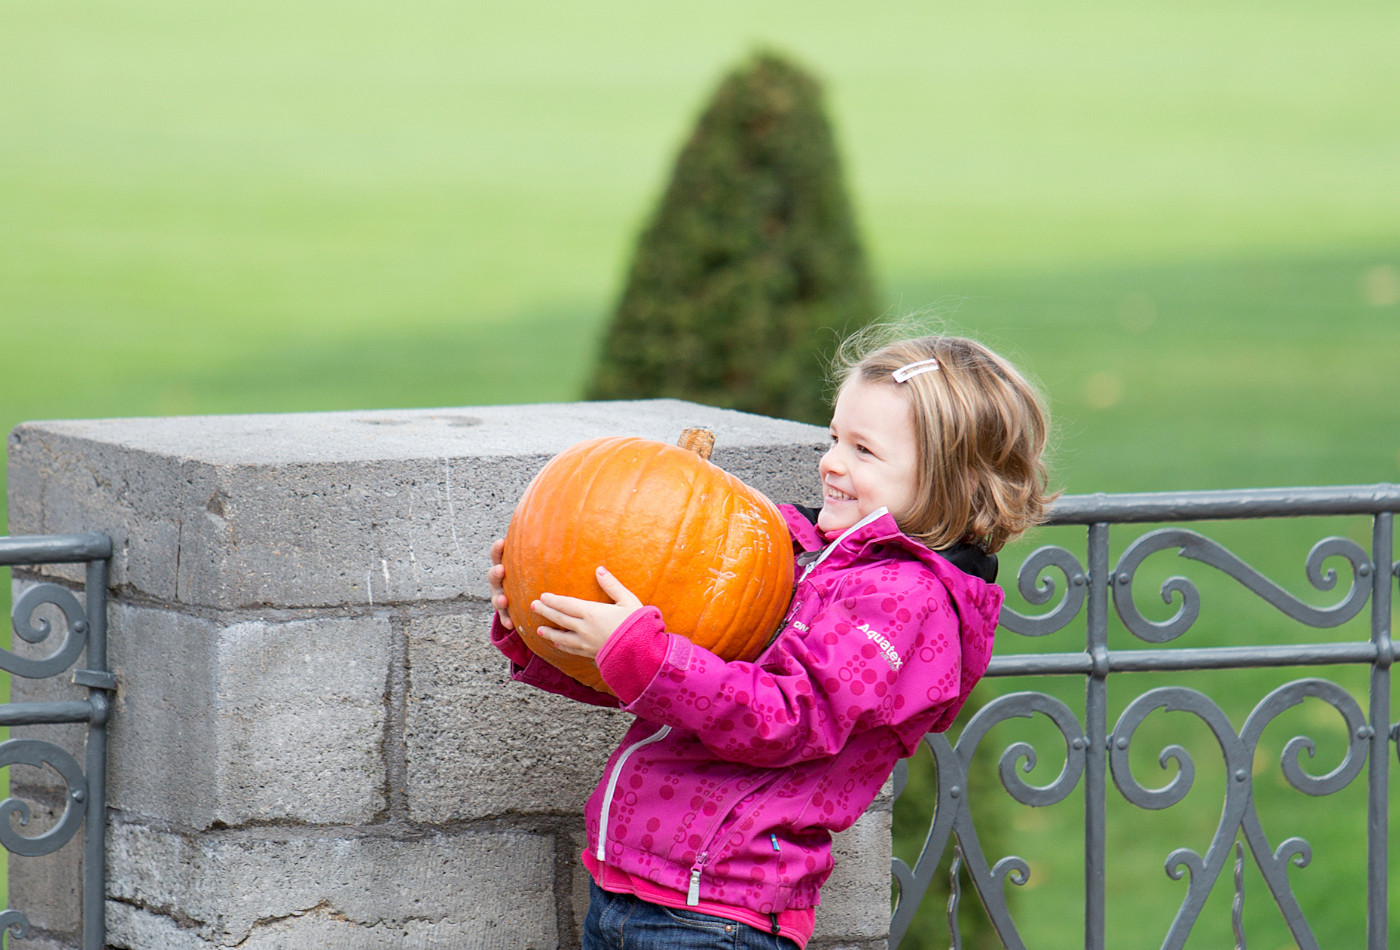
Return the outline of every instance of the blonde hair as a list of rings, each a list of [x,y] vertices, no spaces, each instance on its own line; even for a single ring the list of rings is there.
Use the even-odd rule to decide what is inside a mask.
[[[1048,492],[1048,472],[1042,456],[1047,442],[1048,414],[1039,391],[1010,363],[975,340],[939,335],[889,341],[895,328],[875,326],[844,342],[833,360],[833,376],[837,391],[852,380],[896,386],[910,398],[916,435],[916,501],[910,511],[893,513],[902,530],[938,551],[961,541],[973,541],[990,554],[1044,519],[1046,506],[1055,497]],[[934,359],[938,368],[912,374],[900,383],[892,374],[903,366]]]

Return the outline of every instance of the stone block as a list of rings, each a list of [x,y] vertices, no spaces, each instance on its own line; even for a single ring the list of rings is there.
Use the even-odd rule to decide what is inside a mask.
[[[139,577],[141,594],[160,600],[176,600],[181,530],[186,514],[181,499],[208,490],[212,469],[183,456],[159,459],[132,446],[98,436],[87,438],[84,423],[25,423],[11,432],[8,443],[9,532],[16,535],[64,534],[102,531],[114,540],[111,586],[126,586]],[[42,566],[40,572],[80,583],[85,569],[79,564]]]
[[[128,950],[147,948],[151,950],[218,950],[218,945],[202,938],[196,931],[183,927],[171,917],[155,913],[118,901],[108,901],[106,911],[107,947]]]
[[[488,643],[490,606],[477,603],[461,613],[410,620],[407,627],[409,682],[405,715],[406,787],[410,819],[431,824],[501,815],[579,813],[601,774],[605,761],[632,721],[631,715],[566,699],[508,680],[508,661]]]
[[[9,443],[12,532],[63,533],[102,529],[115,540],[112,584],[147,598],[216,608],[340,606],[435,601],[488,595],[483,570],[490,540],[503,533],[515,502],[532,476],[555,454],[585,438],[628,434],[672,442],[686,425],[707,425],[719,436],[714,461],[778,500],[816,500],[818,489],[815,467],[826,438],[817,427],[671,400],[339,413],[36,422],[16,427]],[[57,566],[44,571],[75,577],[77,568]]]
[[[561,836],[561,840],[567,841],[568,853],[568,878],[569,886],[567,907],[576,943],[580,942],[591,897],[591,887],[592,879],[582,861],[581,854],[587,843],[586,831],[581,817],[576,828],[566,836]]]
[[[373,616],[222,622],[162,609],[116,605],[111,611],[109,654],[119,685],[110,728],[109,804],[125,812],[196,828],[278,820],[324,823],[368,821],[385,807],[386,768],[383,755],[391,629],[387,618]]]
[[[816,917],[816,936],[826,940],[837,939],[855,944],[867,940],[882,940],[888,936],[891,901],[891,810],[877,801],[851,828],[834,836],[833,843],[834,868],[831,876],[823,887]]]
[[[516,831],[467,831],[457,834],[411,834],[400,837],[276,829],[184,835],[120,822],[109,833],[110,899],[123,906],[112,915],[111,945],[136,950],[203,950],[204,945],[273,948],[332,946],[357,950],[387,947],[443,947],[509,950],[554,948],[557,944],[553,838]]]

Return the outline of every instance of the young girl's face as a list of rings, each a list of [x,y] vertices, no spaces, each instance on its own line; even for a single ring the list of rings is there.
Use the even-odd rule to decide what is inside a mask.
[[[915,494],[917,460],[912,405],[897,384],[851,380],[841,387],[830,424],[831,446],[820,461],[819,472],[823,485],[823,503],[818,520],[818,528],[829,537],[847,529],[883,506],[896,516],[912,508]]]

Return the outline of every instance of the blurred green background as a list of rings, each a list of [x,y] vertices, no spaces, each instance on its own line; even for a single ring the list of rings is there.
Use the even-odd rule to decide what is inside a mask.
[[[1013,356],[1043,383],[1056,421],[1055,481],[1070,492],[1400,482],[1400,55],[1400,4],[1368,0],[1141,3],[1005,0],[977,4],[778,2],[641,3],[251,2],[3,0],[0,13],[0,419],[6,431],[25,419],[464,405],[577,399],[642,225],[665,184],[674,154],[720,76],[759,46],[789,55],[823,80],[861,230],[889,316],[923,310]],[[1315,536],[1310,526],[1267,537],[1293,578]],[[1071,912],[1037,946],[1073,945],[1079,923]],[[1153,847],[1149,885],[1173,898]]]
[[[1400,477],[1395,358],[1400,334],[1400,9],[1387,2],[1116,4],[1096,0],[975,4],[692,3],[525,4],[199,3],[132,0],[121,5],[7,0],[0,9],[0,409],[5,427],[33,418],[478,404],[575,398],[641,228],[691,122],[722,73],[760,44],[789,54],[824,80],[866,246],[890,312],[932,309],[1023,361],[1048,389],[1059,426],[1059,480],[1072,491],[1381,481]]]

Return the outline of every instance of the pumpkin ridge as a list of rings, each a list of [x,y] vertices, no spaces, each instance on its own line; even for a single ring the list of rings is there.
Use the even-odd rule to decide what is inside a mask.
[[[567,561],[573,558],[576,545],[576,531],[566,520],[548,516],[548,507],[543,507],[538,516],[545,526],[543,534],[545,541],[543,550],[562,561]],[[570,483],[581,477],[581,464],[586,457],[581,458],[571,458],[567,460],[570,464],[565,470]],[[547,592],[559,593],[568,596],[579,596],[579,592],[566,583],[569,589]],[[542,589],[539,594],[548,591]],[[542,616],[539,620],[543,622]]]
[[[632,480],[637,506],[649,503],[638,486],[645,483],[651,471],[663,462],[670,446],[663,443],[657,443],[658,447],[646,454],[642,466],[633,465],[629,467],[629,476]],[[675,551],[674,546],[668,546],[665,560],[650,567],[645,576],[649,583],[647,590],[641,591],[629,586],[629,588],[644,604],[656,606],[657,594]],[[627,526],[629,532],[637,529],[635,523],[643,520],[634,513],[633,502],[631,498],[623,506],[619,516]],[[668,523],[667,528],[673,533],[686,524],[683,520],[678,524]],[[649,522],[645,527],[649,530],[655,530],[655,521],[647,518]],[[677,506],[682,513],[688,510],[688,506]]]
[[[721,527],[722,534],[716,539],[716,549],[727,556],[731,546],[731,521],[737,501],[732,493],[725,498],[725,509],[718,518],[714,519]],[[733,638],[736,632],[734,628],[735,618],[731,617],[723,630],[715,631],[717,643],[723,643]],[[707,596],[705,605],[696,624],[698,629],[703,627],[705,620],[716,604],[717,597]],[[744,579],[744,589],[738,602],[743,603],[747,601],[748,588],[752,581],[752,572],[749,577]],[[716,578],[712,575],[708,580],[707,594],[712,590]]]
[[[547,516],[547,507],[542,506],[535,520],[544,526],[542,534],[544,541],[542,546],[545,551],[557,551],[563,553],[568,551],[566,545],[571,539],[571,532],[569,526],[560,519],[551,518]],[[577,478],[577,463],[570,460],[560,460],[570,462],[569,479]],[[543,618],[534,615],[539,622],[543,623]],[[542,590],[537,593],[546,592]]]
[[[595,501],[594,492],[600,488],[605,495],[612,490],[617,480],[616,457],[618,449],[634,449],[633,443],[641,440],[625,437],[599,439],[599,444],[583,458],[578,461],[578,467],[589,471],[588,484],[577,494],[588,505],[597,505],[616,516],[608,526],[609,533],[617,532],[617,519],[623,519],[626,506],[619,512],[614,505],[606,505],[604,501]],[[595,571],[602,566],[612,571],[617,566],[610,564],[578,564],[579,571],[585,571],[595,580],[587,596],[599,601],[609,599],[596,578]],[[623,466],[624,472],[630,473],[630,466]],[[627,574],[626,565],[623,565],[623,574]],[[634,484],[641,478],[634,477]]]
[[[688,490],[683,502],[678,502],[675,507],[680,517],[668,525],[668,533],[680,539],[694,536],[698,526],[707,526],[710,519],[709,505],[695,503],[697,490],[702,490],[711,473],[705,460],[699,459],[700,465],[685,468]],[[692,552],[683,544],[673,544],[666,547],[665,559],[658,564],[652,575],[654,587],[662,586],[679,554],[683,552],[689,556]],[[693,617],[677,616],[674,607],[666,617],[669,629],[691,640],[700,628],[699,619],[703,612]],[[674,456],[676,451],[691,451],[662,443],[652,461],[667,461],[666,456]],[[655,599],[653,590],[652,604]]]
[[[573,536],[569,525],[561,519],[550,517],[547,504],[535,516],[535,522],[544,525],[544,543],[541,545],[545,551],[568,553],[572,551],[572,545],[567,543]],[[581,463],[585,457],[564,457],[560,456],[548,463],[532,483],[527,496],[532,500],[537,486],[545,482],[547,475],[557,477],[556,473],[564,473],[571,483],[581,478]],[[558,466],[551,472],[550,466]]]
[[[716,555],[726,555],[730,549],[733,530],[732,518],[738,501],[735,494],[736,480],[731,474],[716,468],[713,481],[719,484],[724,490],[719,492],[721,505],[710,504],[706,508],[709,528],[714,540],[714,554],[709,558],[712,562]],[[744,602],[742,598],[736,600],[731,597],[709,595],[717,578],[713,564],[709,569],[707,596],[696,622],[696,630],[705,629],[717,606],[728,605],[724,612],[731,615],[721,630],[707,629],[706,640],[714,638],[718,644],[734,638],[737,617],[733,616],[736,612],[733,605]],[[744,564],[738,564],[739,570],[732,572],[736,577],[743,572]],[[711,646],[712,653],[718,650],[718,646]]]
[[[782,621],[794,591],[795,579],[792,573],[793,555],[791,536],[788,531],[786,523],[776,506],[765,498],[760,502],[754,502],[757,516],[767,524],[772,533],[762,537],[767,547],[766,557],[781,567],[782,582],[765,592],[765,602],[769,619],[767,629],[759,631],[759,638],[754,645],[755,657],[765,648]],[[761,572],[755,571],[761,588],[768,580],[775,580],[768,571]]]
[[[759,560],[766,564],[772,557],[772,552],[769,548],[751,559],[745,585],[743,589],[740,603],[750,603],[761,602],[764,616],[771,610],[768,597],[764,597],[764,572],[756,569]],[[745,509],[745,519],[751,518],[761,521],[765,520],[763,511],[755,510],[756,506],[742,499],[735,499],[736,507],[740,505]],[[770,631],[758,631],[748,628],[741,631],[736,631],[730,635],[740,635],[744,641],[765,639]],[[743,652],[747,653],[752,652],[750,647]],[[734,516],[731,512],[730,525]]]
[[[615,451],[619,448],[630,447],[626,444],[637,440],[624,437],[601,439],[598,444],[578,461],[577,468],[589,471],[588,481],[576,494],[585,500],[585,505],[598,504],[594,499],[594,490],[601,486],[605,492],[612,490],[616,474],[612,469]],[[579,570],[585,570],[595,578],[590,593],[593,599],[603,599],[607,597],[593,574],[600,565],[612,571],[615,566],[595,564],[579,565]],[[571,561],[577,556],[571,547],[570,552]],[[616,529],[616,523],[609,527]]]

